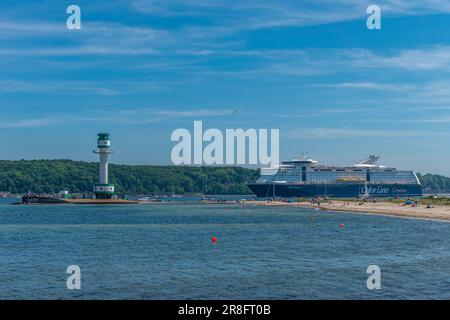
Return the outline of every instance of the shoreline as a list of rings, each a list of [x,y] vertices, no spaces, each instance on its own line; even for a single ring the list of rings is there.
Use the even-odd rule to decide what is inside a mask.
[[[438,205],[428,209],[426,205],[417,205],[415,206],[398,204],[385,201],[374,202],[349,202],[341,200],[329,200],[323,202],[318,206],[309,202],[296,202],[274,201],[269,202],[261,200],[248,200],[240,202],[230,201],[206,201],[189,201],[188,203],[192,204],[243,205],[250,205],[272,207],[300,207],[312,209],[319,209],[325,211],[329,211],[350,213],[372,215],[377,215],[415,219],[424,220],[428,220],[444,222],[450,222],[450,206]],[[147,204],[187,204],[181,201],[179,202],[151,202]]]
[[[90,205],[94,204],[101,205],[111,204],[115,205],[120,204],[137,204],[142,205],[149,204],[158,205],[176,204],[180,205],[193,204],[240,205],[251,205],[271,207],[300,207],[312,209],[318,209],[326,211],[342,212],[360,214],[380,215],[387,216],[446,222],[450,222],[450,205],[436,205],[429,207],[423,204],[411,205],[399,204],[386,201],[371,202],[336,200],[331,200],[321,201],[319,205],[304,201],[304,202],[269,201],[259,200],[227,200],[223,201],[205,200],[183,201],[151,202],[143,202],[123,200],[116,199],[112,200],[100,199],[67,199],[65,200],[51,203],[12,203],[18,205],[66,205],[70,204],[83,205]]]
[[[314,209],[319,208],[320,210],[329,211],[353,213],[359,214],[382,215],[387,216],[429,220],[445,222],[450,222],[450,206],[437,205],[428,209],[426,205],[418,205],[414,206],[408,205],[400,205],[393,203],[380,201],[375,203],[371,202],[348,202],[340,200],[332,200],[321,203],[320,206],[306,202],[298,202],[290,203],[279,201],[270,202],[250,201],[246,202],[262,206],[281,206],[302,207]]]

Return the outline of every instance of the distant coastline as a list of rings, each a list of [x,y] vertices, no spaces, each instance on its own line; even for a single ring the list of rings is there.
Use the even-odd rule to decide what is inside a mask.
[[[258,170],[232,166],[224,167],[211,166],[135,165],[124,165],[110,164],[110,180],[117,186],[117,193],[132,195],[190,194],[225,195],[252,195],[251,191],[247,188],[247,183],[252,183],[258,178],[259,174]],[[85,193],[92,192],[92,185],[98,180],[98,163],[68,160],[0,160],[0,192],[6,192],[16,195],[29,192],[38,193],[57,193],[64,189],[72,193]],[[450,178],[440,175],[430,174],[418,175],[426,194],[450,193]]]

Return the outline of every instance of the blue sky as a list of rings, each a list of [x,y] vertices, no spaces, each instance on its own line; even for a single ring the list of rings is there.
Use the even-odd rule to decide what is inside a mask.
[[[358,0],[264,1],[202,0],[180,1],[141,0],[121,1],[14,1],[2,0],[0,8],[0,159],[66,158],[93,161],[96,133],[105,130],[111,132],[116,153],[111,162],[134,164],[169,164],[171,147],[170,134],[176,128],[192,128],[194,120],[203,120],[204,128],[280,128],[280,159],[291,158],[304,151],[323,163],[350,164],[370,154],[381,155],[385,164],[425,172],[450,174],[450,11],[450,2],[442,0],[421,0],[362,1]],[[80,5],[82,14],[82,29],[70,31],[66,28],[66,7],[71,4]],[[382,30],[366,29],[366,7],[375,3],[382,8]]]

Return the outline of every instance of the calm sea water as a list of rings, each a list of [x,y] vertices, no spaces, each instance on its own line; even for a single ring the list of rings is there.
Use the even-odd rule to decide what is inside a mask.
[[[301,208],[270,208],[247,205],[212,205],[160,204],[121,206],[13,206],[3,203],[0,207],[0,299],[240,299],[437,299],[450,299],[450,223],[376,216],[317,211]],[[65,269],[70,265],[78,265],[81,269],[82,290],[67,290]],[[382,290],[368,290],[366,286],[366,267],[372,264],[380,265]],[[217,243],[212,245],[212,236],[217,237]],[[346,227],[338,228],[342,222]]]

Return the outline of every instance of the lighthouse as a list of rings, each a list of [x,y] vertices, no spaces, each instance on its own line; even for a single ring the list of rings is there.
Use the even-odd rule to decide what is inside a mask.
[[[95,154],[99,154],[99,183],[94,185],[94,191],[96,199],[111,199],[114,194],[114,185],[108,183],[108,156],[113,152],[110,148],[111,141],[109,133],[98,133],[97,138],[97,149],[93,151]]]

